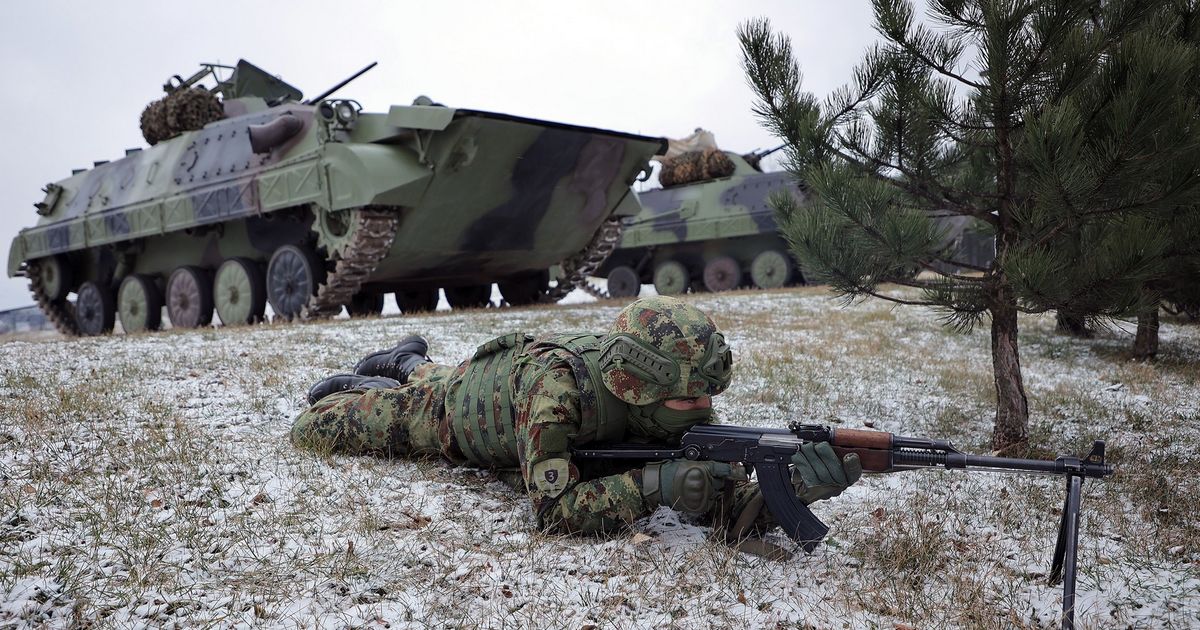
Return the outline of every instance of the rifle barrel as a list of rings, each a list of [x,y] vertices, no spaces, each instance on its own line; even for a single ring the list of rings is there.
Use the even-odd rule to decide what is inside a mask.
[[[1113,474],[1114,466],[1107,464],[1095,464],[1073,457],[1060,457],[1054,460],[1042,460],[972,455],[956,452],[944,452],[900,449],[893,452],[893,462],[897,468],[943,467],[949,469],[956,468],[1052,474],[1078,474],[1089,477],[1105,477]]]

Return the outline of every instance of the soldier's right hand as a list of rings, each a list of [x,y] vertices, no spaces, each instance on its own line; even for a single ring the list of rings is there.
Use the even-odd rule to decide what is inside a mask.
[[[848,487],[859,480],[862,474],[862,467],[857,453],[849,453],[840,461],[832,447],[828,442],[805,443],[791,459],[792,469],[792,481],[799,499],[806,504],[838,496]]]
[[[747,476],[742,466],[719,462],[680,459],[650,463],[643,468],[642,493],[652,507],[663,505],[688,513],[701,514],[708,512],[719,498],[726,480],[745,481]]]

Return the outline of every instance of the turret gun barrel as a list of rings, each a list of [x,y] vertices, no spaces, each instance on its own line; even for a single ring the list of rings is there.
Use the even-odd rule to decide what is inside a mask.
[[[770,149],[760,150],[756,150],[742,156],[744,160],[757,170],[761,170],[759,164],[762,159],[786,147],[786,143],[785,143]]]
[[[760,159],[770,155],[786,147],[788,145],[785,143],[770,149],[761,150],[757,150],[751,153],[756,156]]]
[[[368,65],[352,75],[327,90],[316,97],[310,99],[304,102],[307,105],[312,105],[326,98],[349,83],[373,68],[379,63],[376,61]]]

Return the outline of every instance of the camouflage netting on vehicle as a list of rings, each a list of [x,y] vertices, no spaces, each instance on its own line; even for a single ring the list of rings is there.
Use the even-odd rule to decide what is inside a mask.
[[[152,145],[185,132],[201,129],[208,123],[224,118],[224,109],[218,97],[204,88],[187,88],[172,93],[147,105],[141,116],[141,127],[145,140]]]
[[[170,137],[169,131],[166,125],[165,104],[164,99],[159,99],[148,104],[143,111],[140,118],[140,127],[144,138],[151,146]]]
[[[717,178],[730,176],[734,173],[735,167],[734,163],[722,150],[712,148],[684,153],[676,157],[662,160],[659,181],[664,188]]]

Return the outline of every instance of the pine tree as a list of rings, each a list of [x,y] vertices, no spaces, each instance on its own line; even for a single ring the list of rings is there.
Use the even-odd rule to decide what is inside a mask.
[[[1194,319],[1200,316],[1200,209],[1193,207],[1169,209],[1158,219],[1167,233],[1168,243],[1158,272],[1143,287],[1145,308],[1137,314],[1137,328],[1131,356],[1137,360],[1153,360],[1158,350],[1159,315],[1160,307],[1174,314],[1190,315]],[[1200,9],[1191,1],[1176,1],[1171,6],[1175,19],[1169,35],[1192,47],[1200,47]],[[1193,95],[1200,91],[1200,77],[1193,77],[1190,87]]]
[[[1137,314],[1137,327],[1131,356],[1136,360],[1150,361],[1155,358],[1158,352],[1159,312],[1161,307],[1176,315],[1190,315],[1194,320],[1200,313],[1200,210],[1192,207],[1179,209],[1160,218],[1164,230],[1168,235],[1168,245],[1164,251],[1157,273],[1142,286],[1145,308]]]
[[[992,442],[999,451],[1027,441],[1028,403],[1021,375],[1017,312],[1065,311],[1080,317],[1128,316],[1146,309],[1145,285],[1158,274],[1170,243],[1162,225],[1164,213],[1195,205],[1200,190],[1198,108],[1191,87],[1200,68],[1196,47],[1176,35],[1182,3],[1160,0],[929,0],[928,21],[921,23],[907,0],[873,0],[876,27],[884,40],[866,52],[850,83],[821,101],[801,89],[801,73],[787,36],[773,32],[768,19],[751,20],[738,28],[746,76],[757,96],[754,111],[767,128],[787,142],[788,167],[808,186],[813,202],[803,205],[784,195],[772,199],[784,233],[807,275],[819,277],[849,299],[873,296],[900,303],[934,306],[948,325],[965,331],[988,318],[997,406]],[[945,248],[937,217],[966,216],[988,227],[995,236],[996,258],[990,266],[971,268]],[[885,281],[920,288],[919,298],[879,289]]]

